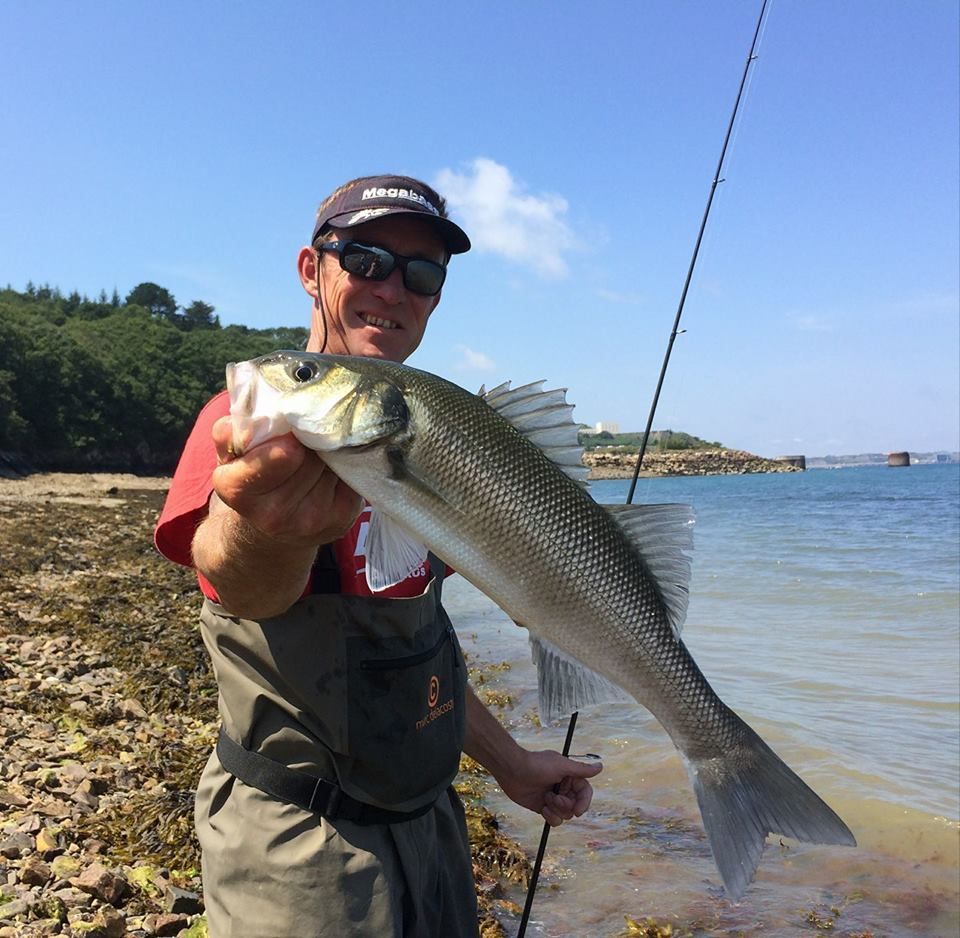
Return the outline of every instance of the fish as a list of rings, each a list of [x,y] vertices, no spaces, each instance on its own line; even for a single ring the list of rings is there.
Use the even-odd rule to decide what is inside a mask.
[[[516,387],[508,383],[475,394],[439,376],[388,360],[281,351],[226,367],[237,453],[289,431],[372,506],[365,547],[368,584],[378,592],[418,570],[431,550],[528,630],[538,678],[539,706],[544,723],[587,706],[633,698],[659,721],[685,760],[711,850],[727,896],[738,901],[754,878],[768,833],[784,835],[800,841],[855,846],[855,838],[845,823],[714,691],[680,637],[689,597],[693,512],[685,505],[600,505],[589,495],[577,432],[565,389],[544,390],[544,380]]]

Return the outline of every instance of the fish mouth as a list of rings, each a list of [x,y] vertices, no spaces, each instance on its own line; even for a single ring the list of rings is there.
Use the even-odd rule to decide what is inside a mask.
[[[267,386],[263,387],[255,361],[228,364],[226,368],[226,379],[232,426],[231,451],[239,457],[255,446],[287,431],[291,429],[282,416],[269,414],[272,389]],[[257,414],[258,390],[261,386],[265,396],[265,414]]]

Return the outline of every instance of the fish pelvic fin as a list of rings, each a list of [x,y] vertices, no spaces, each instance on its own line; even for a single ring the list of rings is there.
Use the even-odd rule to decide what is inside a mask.
[[[741,897],[754,877],[768,833],[781,834],[804,842],[856,846],[856,840],[845,823],[747,724],[741,721],[742,741],[731,754],[689,763],[689,770],[713,856],[728,894],[735,902]]]
[[[566,402],[566,389],[544,390],[542,380],[512,389],[509,381],[490,390],[481,387],[478,395],[542,452],[570,478],[585,486],[589,469],[582,462],[583,449],[579,442],[579,431],[583,426],[572,421],[573,406]]]
[[[537,669],[539,700],[539,712],[542,724],[549,725],[564,716],[593,704],[628,701],[633,699],[616,685],[544,639],[530,635],[532,659]]]

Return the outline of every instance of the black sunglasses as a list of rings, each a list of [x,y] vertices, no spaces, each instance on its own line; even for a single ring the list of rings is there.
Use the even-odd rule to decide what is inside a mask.
[[[369,280],[384,281],[396,267],[400,268],[404,285],[409,291],[426,296],[434,296],[442,289],[447,269],[439,263],[425,259],[405,257],[381,247],[366,245],[353,241],[332,241],[315,245],[318,251],[330,251],[338,253],[340,266],[345,271]]]

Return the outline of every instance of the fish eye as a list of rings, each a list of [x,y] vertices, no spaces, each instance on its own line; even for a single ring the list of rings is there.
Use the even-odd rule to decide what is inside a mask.
[[[298,382],[303,383],[309,381],[317,375],[317,368],[314,363],[305,361],[298,364],[292,373],[294,378]]]

